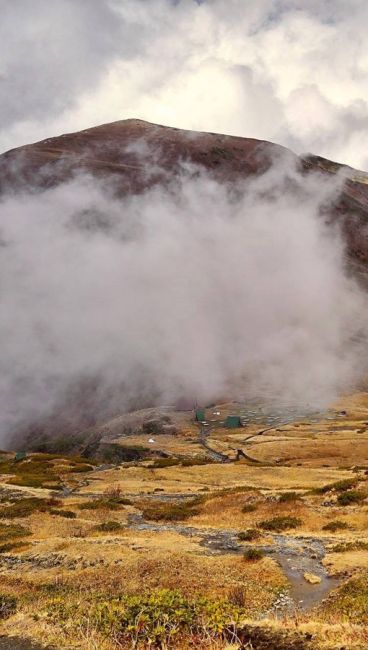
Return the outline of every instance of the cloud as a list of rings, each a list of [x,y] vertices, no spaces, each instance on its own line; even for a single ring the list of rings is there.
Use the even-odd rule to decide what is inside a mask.
[[[2,3],[0,84],[2,89],[0,147],[4,149],[63,132],[75,130],[131,116],[184,128],[222,132],[276,141],[297,151],[311,151],[361,168],[368,167],[366,125],[367,121],[368,57],[365,28],[368,16],[368,7],[364,0],[316,0],[306,3],[299,0],[256,0],[245,3],[240,0],[209,0],[199,3],[192,0],[97,0],[61,0],[51,3],[46,0],[6,0]]]
[[[0,335],[2,342],[0,393],[1,428],[3,437],[21,426],[52,414],[72,388],[89,379],[96,379],[100,397],[88,406],[91,421],[103,411],[120,412],[133,404],[136,408],[150,400],[171,403],[183,396],[195,396],[200,403],[228,395],[287,401],[303,405],[322,406],[355,383],[364,371],[359,340],[366,323],[366,299],[344,271],[344,248],[338,232],[325,225],[319,211],[336,198],[341,179],[322,180],[318,174],[301,179],[289,156],[279,158],[268,172],[237,187],[216,183],[199,168],[184,167],[181,176],[164,188],[158,186],[140,195],[117,200],[106,185],[84,175],[46,192],[5,197],[0,205],[1,233],[0,271],[2,280]]]

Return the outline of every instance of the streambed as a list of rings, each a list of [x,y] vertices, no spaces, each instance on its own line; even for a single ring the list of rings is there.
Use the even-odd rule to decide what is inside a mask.
[[[275,560],[282,569],[290,584],[289,597],[281,598],[277,605],[277,610],[293,609],[308,610],[315,606],[328,595],[330,591],[338,586],[339,579],[328,575],[322,562],[326,554],[324,542],[318,538],[302,537],[293,537],[285,535],[274,534],[268,536],[272,538],[273,544],[258,544],[258,548],[262,549],[265,555]],[[142,515],[134,514],[129,517],[129,528],[137,530],[145,530],[159,532],[175,532],[181,535],[200,538],[200,545],[209,553],[214,554],[243,553],[246,548],[255,548],[251,544],[239,543],[237,530],[229,530],[198,528],[177,524],[160,524],[144,520]],[[304,573],[310,573],[320,578],[320,582],[316,584],[309,584],[304,577]]]

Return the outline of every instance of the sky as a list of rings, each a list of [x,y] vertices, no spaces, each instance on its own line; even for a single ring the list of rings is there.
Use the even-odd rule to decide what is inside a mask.
[[[26,143],[108,122],[132,117],[180,128],[217,132],[269,140],[282,144],[298,153],[311,152],[363,169],[368,169],[368,43],[366,29],[368,22],[368,3],[363,0],[149,0],[0,0],[0,152]]]

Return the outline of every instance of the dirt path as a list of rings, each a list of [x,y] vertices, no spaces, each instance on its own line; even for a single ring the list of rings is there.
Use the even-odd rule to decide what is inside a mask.
[[[211,425],[205,426],[201,423],[199,432],[198,441],[201,445],[207,452],[210,457],[217,462],[221,462],[222,463],[231,461],[228,456],[217,451],[210,447],[207,441],[207,437],[212,429]]]

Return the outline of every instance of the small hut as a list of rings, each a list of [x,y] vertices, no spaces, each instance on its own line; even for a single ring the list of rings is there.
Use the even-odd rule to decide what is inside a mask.
[[[240,416],[236,415],[228,415],[225,421],[225,426],[228,428],[240,428],[242,425]]]
[[[27,458],[27,453],[24,451],[18,451],[17,453],[16,451],[15,459],[14,459],[16,462],[24,460]]]
[[[203,409],[196,409],[195,414],[195,420],[198,422],[204,422],[206,419],[205,414],[205,410]]]

